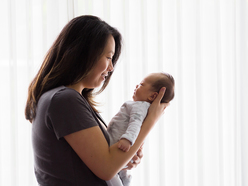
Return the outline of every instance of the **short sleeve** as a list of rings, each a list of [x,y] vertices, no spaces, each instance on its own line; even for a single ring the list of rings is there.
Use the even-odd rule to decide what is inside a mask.
[[[53,128],[53,129],[57,138],[58,139],[72,133],[92,127],[97,126],[99,126],[98,125],[94,117],[91,109],[89,105],[85,99],[77,92],[75,90],[69,89],[63,89],[59,91],[52,97],[52,99],[50,105],[48,109],[47,120],[47,124],[51,126],[47,126]]]

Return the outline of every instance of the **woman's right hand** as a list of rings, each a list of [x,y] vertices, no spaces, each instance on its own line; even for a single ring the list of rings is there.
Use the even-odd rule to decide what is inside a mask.
[[[169,106],[169,103],[161,103],[161,99],[162,99],[165,92],[166,91],[166,87],[162,87],[159,92],[159,93],[156,98],[153,102],[149,108],[148,112],[148,116],[146,117],[150,117],[155,124],[158,120],[163,114],[166,107]]]

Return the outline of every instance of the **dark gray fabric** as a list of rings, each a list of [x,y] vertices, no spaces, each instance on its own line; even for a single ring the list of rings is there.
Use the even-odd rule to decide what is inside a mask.
[[[44,93],[41,97],[38,103],[36,117],[32,125],[32,139],[34,155],[35,172],[38,183],[42,186],[102,186],[107,185],[105,181],[94,175],[77,155],[63,137],[66,135],[85,129],[96,126],[100,126],[101,129],[108,143],[109,143],[109,137],[107,132],[99,123],[100,116],[94,112],[85,99],[75,90],[62,86]]]

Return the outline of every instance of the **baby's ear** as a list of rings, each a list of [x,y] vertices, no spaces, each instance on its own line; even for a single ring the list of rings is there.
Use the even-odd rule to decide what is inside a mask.
[[[155,100],[158,94],[157,92],[153,92],[148,98],[148,100],[152,102],[153,101]]]

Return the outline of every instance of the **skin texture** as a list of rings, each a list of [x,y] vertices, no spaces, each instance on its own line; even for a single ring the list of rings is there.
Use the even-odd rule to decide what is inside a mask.
[[[135,167],[140,160],[137,160],[136,164],[130,165],[130,160],[134,157],[136,153],[143,155],[140,147],[141,147],[146,137],[162,114],[163,114],[164,110],[168,104],[161,104],[160,101],[165,93],[165,88],[162,88],[157,97],[153,102],[150,107],[147,116],[142,125],[141,130],[135,142],[128,152],[124,152],[118,148],[117,143],[109,147],[107,142],[99,126],[93,127],[70,134],[64,137],[65,139],[70,145],[82,160],[93,173],[100,178],[104,180],[111,180],[126,164],[129,168]],[[107,44],[104,50],[102,55],[97,64],[86,78],[76,84],[67,87],[73,88],[80,93],[84,88],[94,88],[99,87],[104,80],[103,76],[107,75],[113,68],[111,59],[113,55],[115,46],[114,40],[112,36],[110,36]]]

